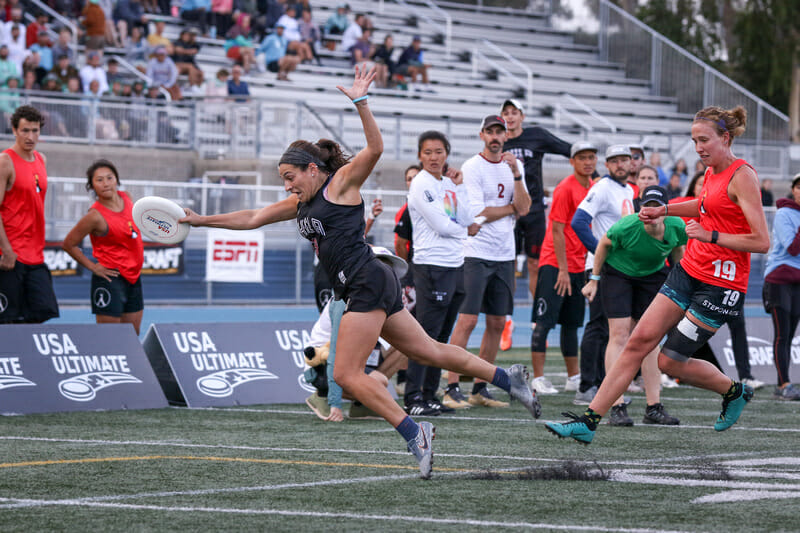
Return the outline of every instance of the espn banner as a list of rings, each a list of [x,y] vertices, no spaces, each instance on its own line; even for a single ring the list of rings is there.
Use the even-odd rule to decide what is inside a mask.
[[[237,282],[252,282],[259,283],[263,282],[263,232],[259,230],[237,231],[214,229],[209,229],[206,254],[206,281]]]
[[[5,414],[21,414],[54,412],[160,408],[167,407],[167,403],[131,324],[75,325],[16,325],[0,325],[0,413]]]
[[[191,407],[226,406],[277,403],[300,403],[316,389],[306,383],[303,374],[305,367],[304,347],[309,344],[309,336],[313,322],[256,322],[250,323],[163,324],[151,325],[142,344],[169,403],[187,405]]]
[[[747,318],[746,323],[749,357],[753,377],[771,385],[775,385],[777,381],[777,374],[773,352],[773,328],[771,319],[766,317]],[[726,375],[734,379],[738,379],[729,327],[723,326],[712,338],[709,343]],[[791,349],[790,364],[796,368],[800,363],[800,336],[794,336],[791,342]]]

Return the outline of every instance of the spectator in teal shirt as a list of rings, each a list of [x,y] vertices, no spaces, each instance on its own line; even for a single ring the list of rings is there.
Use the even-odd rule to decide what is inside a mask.
[[[9,47],[4,43],[0,48],[0,85],[3,85],[10,78],[19,76],[16,63],[9,58]]]
[[[38,52],[40,57],[39,66],[43,68],[48,72],[52,70],[54,65],[53,51],[51,47],[47,31],[42,30],[38,32],[37,42],[30,46],[29,50],[33,52]]]
[[[277,25],[273,33],[264,38],[258,50],[259,54],[263,52],[267,70],[277,73],[277,79],[282,80],[289,81],[288,73],[295,70],[300,60],[298,56],[287,56],[286,52],[288,45],[288,40],[283,34],[285,28],[281,25]]]

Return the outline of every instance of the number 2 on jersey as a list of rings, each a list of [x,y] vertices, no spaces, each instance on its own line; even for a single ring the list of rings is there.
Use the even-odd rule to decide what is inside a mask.
[[[504,185],[502,184],[498,184],[498,198],[504,198]]]
[[[718,259],[712,262],[712,264],[714,267],[714,277],[716,277],[732,281],[735,279],[736,273],[736,266],[735,262],[729,260],[723,261]]]

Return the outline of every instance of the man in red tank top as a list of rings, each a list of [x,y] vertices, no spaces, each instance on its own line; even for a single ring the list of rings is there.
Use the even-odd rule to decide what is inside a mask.
[[[42,116],[37,109],[26,105],[18,108],[10,119],[16,140],[14,145],[0,154],[0,323],[40,323],[59,315],[50,272],[44,262],[45,227],[44,202],[47,186],[46,158],[35,149],[43,123]]]

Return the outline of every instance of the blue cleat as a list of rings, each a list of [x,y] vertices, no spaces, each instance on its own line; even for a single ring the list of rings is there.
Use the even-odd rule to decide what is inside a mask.
[[[732,399],[723,398],[722,409],[720,414],[714,426],[715,431],[723,431],[734,425],[740,416],[745,406],[752,398],[754,393],[754,389],[748,385],[740,384],[741,389],[738,396]]]
[[[547,422],[545,425],[546,429],[560,438],[570,437],[587,446],[593,439],[595,432],[594,430],[589,429],[584,416],[579,416],[571,412],[563,412],[562,415],[571,419],[570,421],[562,423]]]
[[[533,416],[535,418],[539,418],[541,414],[541,406],[536,394],[531,388],[528,383],[528,379],[529,375],[525,366],[521,364],[514,364],[505,371],[509,375],[510,387],[509,394],[512,399],[520,401]]]
[[[433,457],[432,442],[435,437],[435,428],[430,422],[424,421],[419,423],[419,430],[415,439],[407,443],[409,452],[413,454],[419,463],[420,477],[423,479],[430,480],[433,462]]]

